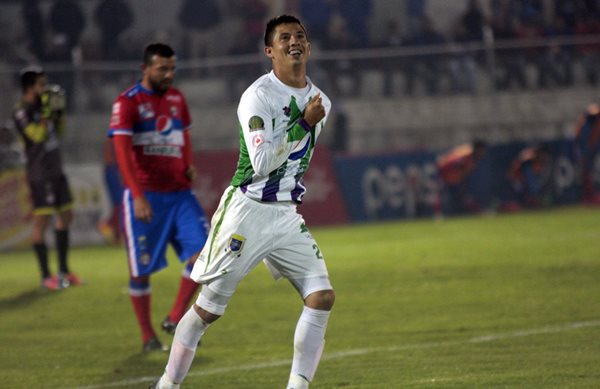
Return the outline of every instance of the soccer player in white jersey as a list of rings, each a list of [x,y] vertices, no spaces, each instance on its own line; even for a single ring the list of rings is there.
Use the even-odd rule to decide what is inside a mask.
[[[213,219],[207,243],[195,264],[191,278],[204,285],[196,301],[177,326],[167,366],[159,381],[151,386],[159,388],[179,388],[191,365],[198,343],[210,324],[224,314],[228,302],[240,281],[263,260],[275,278],[286,277],[299,293],[304,303],[304,307],[296,327],[294,338],[294,351],[288,389],[308,388],[317,368],[323,350],[326,327],[335,298],[322,253],[296,209],[305,191],[303,176],[308,167],[318,137],[327,119],[331,106],[330,99],[306,76],[306,66],[311,48],[306,30],[296,17],[283,15],[270,20],[266,25],[264,53],[272,60],[272,71],[256,80],[242,95],[237,112],[240,126],[240,155],[236,171],[230,186],[225,190]]]

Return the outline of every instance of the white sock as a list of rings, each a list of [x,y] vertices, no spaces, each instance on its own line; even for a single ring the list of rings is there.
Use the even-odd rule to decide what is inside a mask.
[[[328,321],[331,311],[317,310],[305,306],[297,324],[294,339],[294,353],[290,377],[290,381],[288,385],[289,388],[308,388],[308,384],[313,378],[320,360],[324,345],[324,338]],[[298,385],[298,381],[292,382],[292,378],[296,376],[301,376],[306,382],[306,386],[289,386],[291,385]]]
[[[193,308],[190,308],[182,318],[177,325],[169,357],[164,376],[172,383],[179,385],[184,379],[188,372],[194,357],[198,342],[210,324],[203,321]]]
[[[309,383],[306,379],[302,377],[297,375],[291,374],[286,389],[308,389],[309,387]]]
[[[179,389],[181,385],[171,382],[170,380],[165,372],[161,377],[156,387],[158,389]]]

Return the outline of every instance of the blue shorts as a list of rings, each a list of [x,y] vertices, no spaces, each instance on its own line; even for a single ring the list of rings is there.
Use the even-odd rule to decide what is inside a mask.
[[[166,254],[167,244],[171,244],[178,256],[180,261],[183,262],[202,249],[207,239],[208,224],[203,210],[191,190],[165,193],[155,192],[146,192],[145,195],[153,209],[153,218],[149,224],[136,219],[134,215],[133,200],[131,193],[127,188],[123,200],[124,228],[130,274],[135,277],[148,275],[158,271],[167,266]]]

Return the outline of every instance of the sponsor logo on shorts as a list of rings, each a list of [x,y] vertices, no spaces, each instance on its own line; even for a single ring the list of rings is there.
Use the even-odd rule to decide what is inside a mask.
[[[143,147],[143,151],[144,155],[150,155],[163,156],[181,158],[181,149],[176,146],[160,145],[162,146],[152,145],[147,145]]]
[[[239,257],[240,255],[246,239],[242,236],[237,234],[232,234],[229,240],[227,247],[228,247],[228,251],[235,254]]]

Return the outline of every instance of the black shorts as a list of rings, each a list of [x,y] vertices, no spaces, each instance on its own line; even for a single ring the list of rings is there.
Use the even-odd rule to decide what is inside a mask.
[[[73,204],[72,196],[66,176],[64,174],[56,178],[45,180],[29,181],[29,185],[33,204],[33,215],[48,215],[67,210],[72,208]]]

